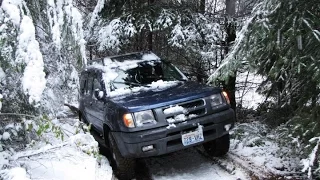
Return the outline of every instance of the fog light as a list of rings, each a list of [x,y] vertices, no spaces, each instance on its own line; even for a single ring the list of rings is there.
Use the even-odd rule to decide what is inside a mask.
[[[232,125],[230,124],[226,124],[224,127],[225,130],[228,131],[229,131]]]
[[[154,146],[153,145],[149,145],[147,146],[143,146],[142,149],[143,152],[149,151],[154,149]]]

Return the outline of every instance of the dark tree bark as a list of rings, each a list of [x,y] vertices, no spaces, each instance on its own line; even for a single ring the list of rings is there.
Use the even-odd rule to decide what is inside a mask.
[[[226,0],[226,11],[227,15],[231,16],[232,17],[236,16],[235,15],[235,4],[236,0]]]
[[[148,50],[151,51],[153,50],[153,33],[154,32],[150,31],[148,33]]]
[[[149,29],[148,36],[148,50],[151,51],[153,50],[153,34],[152,30],[150,31]],[[154,11],[152,7],[150,7],[150,12],[151,11],[150,13],[153,18],[154,16]],[[149,0],[148,2],[149,6],[151,6],[154,2],[156,0]]]
[[[235,70],[234,74],[229,76],[224,88],[225,88],[229,95],[231,105],[232,109],[236,112],[236,100],[235,96],[236,86],[235,88],[236,82],[236,72]],[[235,41],[236,37],[236,28],[234,23],[226,20],[226,31],[227,35],[226,40],[226,44],[225,53],[227,54],[229,51],[229,47],[230,49],[231,42]],[[226,0],[226,9],[227,15],[231,18],[235,16],[235,0]]]
[[[205,4],[206,0],[200,0],[200,13],[205,13]]]

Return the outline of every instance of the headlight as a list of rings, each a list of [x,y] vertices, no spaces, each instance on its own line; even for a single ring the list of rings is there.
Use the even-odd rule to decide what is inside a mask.
[[[135,119],[135,120],[137,127],[141,127],[145,125],[157,124],[156,123],[156,121],[153,114],[152,110],[145,110],[147,111],[143,111],[134,113]]]
[[[221,95],[222,94],[215,94],[211,96],[210,97],[210,101],[212,109],[213,108],[220,105],[224,103],[224,101]]]

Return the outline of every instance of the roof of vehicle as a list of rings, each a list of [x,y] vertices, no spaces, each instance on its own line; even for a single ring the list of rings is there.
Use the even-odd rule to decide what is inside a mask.
[[[129,69],[134,69],[132,68],[138,67],[139,64],[142,63],[154,64],[155,61],[161,61],[161,59],[156,55],[150,51],[146,51],[144,52],[137,52],[120,55],[112,56],[107,57],[93,60],[89,62],[87,67],[80,74],[84,74],[89,71],[99,72],[108,74],[106,76],[112,77],[111,78],[116,76],[116,71],[120,69],[121,70],[125,71]]]
[[[152,52],[150,51],[145,51],[143,52],[136,52],[119,55],[111,56],[97,59],[89,61],[88,64],[89,65],[99,64],[104,66],[108,66],[111,60],[112,63],[113,62],[120,63],[126,61],[134,61],[138,60],[145,61],[160,60],[160,58]]]

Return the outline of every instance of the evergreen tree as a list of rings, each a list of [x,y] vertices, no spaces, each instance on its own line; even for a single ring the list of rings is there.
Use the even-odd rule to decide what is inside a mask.
[[[262,75],[268,77],[267,82],[271,84],[270,88],[266,92],[268,96],[277,96],[277,104],[279,108],[285,105],[291,105],[293,111],[305,106],[311,101],[314,107],[319,99],[320,69],[319,62],[320,54],[317,50],[320,46],[320,41],[319,24],[320,26],[319,15],[320,9],[318,7],[319,3],[315,1],[311,1],[305,2],[296,0],[296,1],[273,0],[262,3],[257,7],[256,12],[249,25],[244,38],[234,49],[234,53],[230,58],[235,58],[235,61],[244,60],[248,62],[252,68]]]
[[[319,164],[318,158],[310,158],[313,157],[319,157],[318,147],[320,143],[319,139],[320,133],[320,124],[319,126],[320,110],[319,106],[320,94],[320,21],[319,17],[320,13],[320,2],[315,0],[307,1],[294,0],[290,1],[284,0],[266,0],[255,7],[253,14],[244,25],[237,38],[232,50],[224,62],[224,66],[218,70],[226,76],[233,73],[235,69],[242,68],[255,72],[267,78],[261,85],[261,90],[266,96],[271,103],[266,105],[268,109],[279,111],[270,120],[275,122],[282,117],[286,122],[286,131],[283,136],[284,141],[291,136],[300,138],[301,146],[297,147],[296,152],[302,153],[305,158],[310,153],[312,154],[304,162],[305,170],[309,170],[309,177],[314,172],[319,171],[319,167],[313,168],[312,166]],[[276,111],[268,111],[268,114],[274,113]]]
[[[2,112],[29,113],[35,113],[42,109],[44,113],[49,113],[56,114],[61,106],[64,102],[77,101],[78,86],[78,77],[77,70],[86,64],[85,51],[85,43],[83,35],[81,14],[77,8],[73,6],[73,0],[43,1],[34,1],[26,0],[20,1],[4,0],[0,9],[0,70],[4,71],[1,76],[0,88],[3,95]]]

